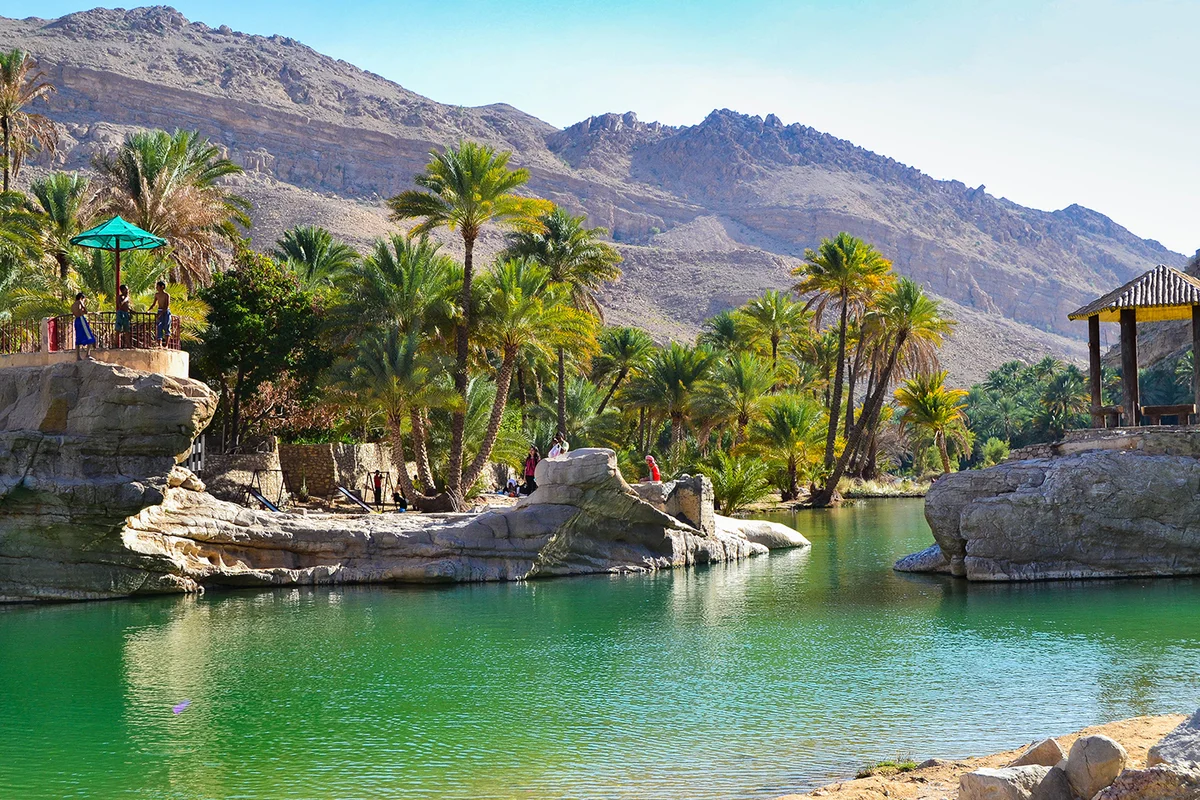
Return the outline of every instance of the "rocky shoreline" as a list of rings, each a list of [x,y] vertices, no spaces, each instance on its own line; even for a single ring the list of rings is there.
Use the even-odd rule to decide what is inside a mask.
[[[139,594],[197,592],[205,588],[391,582],[413,583],[502,581],[605,572],[639,572],[753,557],[777,547],[806,547],[809,542],[787,526],[729,519],[713,514],[711,486],[704,479],[633,489],[622,479],[612,450],[584,449],[538,465],[539,491],[510,508],[476,514],[404,514],[370,515],[267,513],[218,500],[207,493],[201,480],[179,465],[215,411],[216,396],[199,381],[145,373],[85,360],[46,367],[0,370],[0,602],[109,599]]]
[[[1195,800],[1200,797],[1200,710],[1190,717],[1181,714],[1132,718],[1095,726],[1065,735],[1033,741],[1029,745],[989,755],[949,760],[930,759],[911,771],[885,776],[874,776],[832,783],[804,794],[785,795],[776,800],[885,800],[1104,800]],[[1076,790],[1093,791],[1083,798]],[[1074,757],[1075,769],[1067,767]]]

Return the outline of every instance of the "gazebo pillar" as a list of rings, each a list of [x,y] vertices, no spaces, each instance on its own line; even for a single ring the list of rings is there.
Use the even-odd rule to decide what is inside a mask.
[[[1197,406],[1198,416],[1197,422],[1200,422],[1200,306],[1193,305],[1191,309],[1193,354],[1193,390],[1194,402]],[[1181,419],[1179,423],[1183,424],[1185,420]]]
[[[1119,311],[1123,395],[1124,403],[1123,426],[1139,426],[1140,416],[1136,322],[1136,309],[1126,308]]]
[[[1102,406],[1102,378],[1100,328],[1100,320],[1098,315],[1088,316],[1089,344],[1089,370],[1091,397],[1092,427],[1105,428],[1105,418],[1099,410]],[[1196,324],[1194,321],[1193,326],[1195,331]]]

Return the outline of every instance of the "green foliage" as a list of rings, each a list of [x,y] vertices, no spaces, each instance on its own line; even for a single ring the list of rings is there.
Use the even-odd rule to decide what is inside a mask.
[[[708,459],[699,466],[699,471],[710,478],[713,484],[714,496],[718,510],[727,515],[736,513],[744,507],[760,500],[769,494],[771,488],[770,479],[770,468],[763,460],[747,456],[736,456],[728,454],[723,450],[717,448]]]
[[[1008,457],[1010,450],[1008,442],[1004,440],[994,437],[989,437],[980,450],[980,466],[987,467],[993,466],[1002,462]]]
[[[321,288],[330,288],[350,272],[360,257],[349,245],[336,240],[330,232],[321,226],[296,226],[284,232],[271,255],[288,266],[298,277],[303,288],[310,290]]]
[[[971,432],[984,442],[993,438],[1008,442],[1013,448],[1055,440],[1067,429],[1086,426],[1091,422],[1087,412],[1090,403],[1086,378],[1078,368],[1048,358],[1028,366],[1016,361],[1007,362],[991,372],[983,383],[972,386],[967,396],[965,412]],[[1108,403],[1118,402],[1106,387],[1104,400]],[[1113,376],[1110,372],[1105,384],[1111,384]],[[982,456],[980,452],[974,457],[977,464]]]

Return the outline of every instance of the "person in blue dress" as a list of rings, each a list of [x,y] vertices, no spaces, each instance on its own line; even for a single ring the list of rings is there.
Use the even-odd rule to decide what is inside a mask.
[[[72,307],[72,313],[74,317],[74,329],[77,360],[82,360],[83,358],[92,359],[91,349],[97,342],[87,317],[87,301],[83,292],[78,292]]]

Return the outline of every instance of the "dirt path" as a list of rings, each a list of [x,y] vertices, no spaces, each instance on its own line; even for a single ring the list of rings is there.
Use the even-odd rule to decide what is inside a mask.
[[[1014,759],[1024,750],[1025,746],[1005,752],[987,756],[950,761],[889,777],[871,777],[827,785],[807,794],[784,796],[777,800],[808,800],[812,798],[827,798],[831,800],[953,800],[958,797],[958,782],[960,774],[984,767],[1002,767]],[[1109,736],[1122,744],[1129,753],[1132,767],[1144,767],[1148,749],[1186,718],[1183,714],[1149,717],[1139,717],[1092,727],[1056,738],[1066,752],[1080,736],[1098,734]]]

